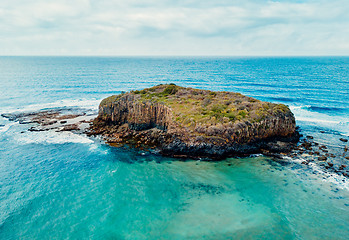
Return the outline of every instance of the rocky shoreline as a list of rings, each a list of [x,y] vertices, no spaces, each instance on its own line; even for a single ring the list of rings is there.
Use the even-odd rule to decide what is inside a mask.
[[[319,139],[315,138],[309,134],[305,136],[301,135],[300,141],[297,145],[287,156],[293,159],[301,159],[301,164],[306,166],[314,164],[321,167],[325,172],[333,172],[348,178],[349,176],[349,172],[348,159],[349,161],[348,145],[346,145],[346,138],[338,138],[339,142],[337,147],[329,146],[319,143]],[[339,143],[342,142],[342,144]]]
[[[110,145],[114,147],[119,147],[130,146],[142,155],[146,155],[149,151],[155,153],[161,152],[155,143],[151,140],[169,137],[163,133],[161,129],[155,128],[140,131],[127,129],[124,125],[122,128],[114,126],[112,131],[107,135],[105,131],[110,130],[111,125],[98,128],[102,133],[102,135],[95,130],[97,113],[76,108],[58,108],[32,112],[20,113],[5,113],[0,115],[12,121],[16,121],[20,124],[28,125],[27,131],[32,132],[54,131],[58,134],[65,131],[70,131],[77,134],[81,134],[91,136],[95,135],[102,138]],[[245,152],[235,153],[234,157],[244,157],[249,156],[254,153],[261,153],[274,159],[274,161],[287,162],[299,162],[299,166],[303,166],[310,169],[317,165],[323,172],[331,174],[337,174],[344,177],[349,178],[349,167],[347,163],[349,159],[348,144],[347,146],[348,139],[341,137],[337,138],[336,149],[328,145],[321,143],[321,134],[326,134],[321,131],[313,136],[307,133],[304,133],[302,129],[297,129],[293,138],[288,137],[288,142],[281,138],[268,139],[253,146]],[[189,157],[189,159],[212,160],[220,160],[224,158],[209,158],[206,156]],[[115,141],[115,131],[119,131],[118,134],[125,134],[126,138],[121,138]],[[188,155],[168,155],[170,156],[180,158],[184,160],[188,159]],[[251,149],[259,147],[259,151],[252,151]],[[240,148],[241,152],[246,149]],[[134,138],[135,134],[139,138]],[[203,146],[208,148],[208,144]]]
[[[92,113],[84,109],[74,108],[57,108],[55,109],[42,110],[33,112],[6,113],[1,114],[1,116],[10,120],[11,121],[15,121],[21,124],[26,124],[32,126],[27,130],[32,132],[51,131],[59,132],[68,131],[73,131],[80,134],[84,133],[89,129],[90,125],[97,115],[96,113]]]

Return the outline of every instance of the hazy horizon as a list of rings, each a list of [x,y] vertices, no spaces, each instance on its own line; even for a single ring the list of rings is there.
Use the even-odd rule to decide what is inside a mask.
[[[313,58],[339,57],[337,58],[344,57],[349,57],[349,53],[348,55],[0,55],[0,57],[101,57],[114,58],[112,57],[119,58],[138,58],[136,57],[143,58],[195,58],[193,57],[202,58],[308,58],[306,57]]]

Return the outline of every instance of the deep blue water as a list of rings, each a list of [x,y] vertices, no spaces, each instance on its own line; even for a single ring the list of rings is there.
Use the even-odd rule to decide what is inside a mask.
[[[347,239],[349,235],[349,185],[347,179],[335,174],[328,176],[315,166],[302,166],[296,158],[284,164],[262,156],[239,159],[230,159],[220,162],[177,161],[152,154],[144,156],[131,149],[113,148],[103,144],[96,140],[70,133],[40,132],[27,132],[28,126],[0,119],[0,158],[0,239],[229,239]],[[0,113],[29,111],[66,106],[75,106],[97,110],[99,101],[106,96],[134,89],[140,89],[163,83],[173,83],[183,86],[214,90],[234,91],[262,100],[287,104],[295,114],[297,122],[303,134],[311,134],[317,142],[326,144],[340,151],[345,145],[337,139],[349,136],[349,57],[245,58],[160,58],[66,57],[0,57]],[[343,157],[337,161],[347,165],[348,161]]]

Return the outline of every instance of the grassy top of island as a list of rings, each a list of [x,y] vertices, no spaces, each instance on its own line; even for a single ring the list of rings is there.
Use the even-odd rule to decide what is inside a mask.
[[[106,105],[116,101],[128,94],[136,96],[137,101],[144,102],[156,102],[161,103],[171,108],[173,112],[173,120],[179,123],[183,126],[190,127],[198,124],[209,125],[225,124],[230,122],[234,123],[238,121],[247,121],[252,123],[259,122],[268,117],[289,112],[289,108],[283,104],[277,104],[261,101],[254,98],[245,96],[239,93],[223,91],[213,91],[182,87],[174,84],[162,84],[153,87],[129,92],[111,96],[102,101],[100,105]]]

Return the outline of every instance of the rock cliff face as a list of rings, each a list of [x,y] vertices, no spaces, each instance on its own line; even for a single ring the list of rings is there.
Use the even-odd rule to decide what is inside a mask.
[[[168,129],[168,125],[172,122],[172,113],[171,109],[163,104],[158,103],[154,102],[143,102],[137,101],[137,97],[131,94],[127,94],[120,97],[117,101],[113,102],[103,105],[101,104],[99,108],[99,118],[104,121],[113,124],[121,125],[127,123],[130,129],[135,130],[143,130],[153,128],[155,127],[164,130]]]
[[[235,93],[225,92],[215,92],[181,87],[173,85],[160,85],[152,88],[127,93],[109,97],[102,101],[99,108],[99,114],[92,126],[90,134],[95,135],[101,135],[110,143],[127,143],[139,147],[156,147],[162,154],[177,157],[186,157],[220,159],[231,156],[255,153],[286,152],[291,149],[294,143],[298,140],[296,132],[296,125],[294,116],[287,106],[283,105],[264,102]]]

